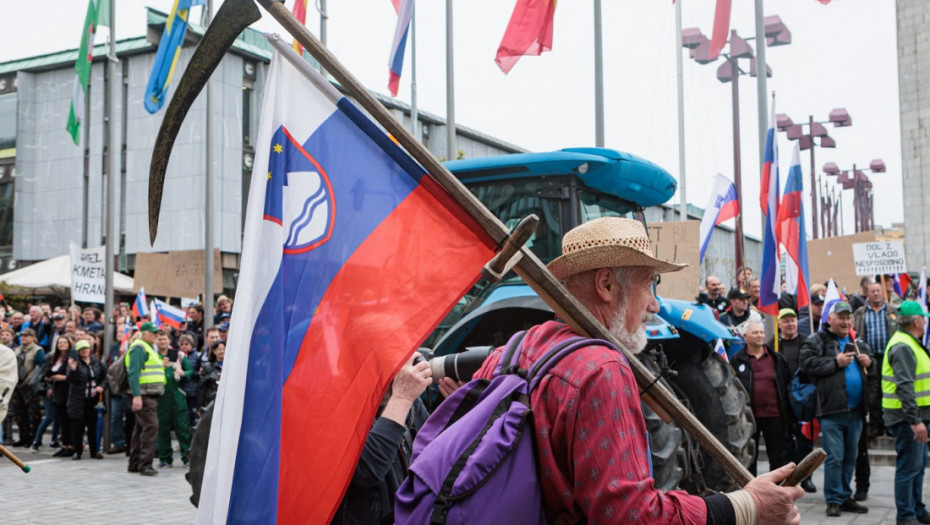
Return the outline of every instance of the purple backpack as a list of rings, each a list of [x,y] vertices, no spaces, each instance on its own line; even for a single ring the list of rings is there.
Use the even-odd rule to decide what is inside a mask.
[[[547,523],[537,469],[530,395],[548,371],[566,355],[579,348],[592,345],[615,347],[606,341],[574,337],[551,348],[528,371],[517,368],[525,331],[511,337],[490,379],[475,379],[457,390],[439,406],[424,424],[415,438],[408,476],[396,493],[395,521],[399,524]]]

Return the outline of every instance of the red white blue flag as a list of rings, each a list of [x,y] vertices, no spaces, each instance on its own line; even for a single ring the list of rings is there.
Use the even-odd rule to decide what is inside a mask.
[[[805,221],[803,205],[803,179],[800,162],[800,152],[799,145],[796,141],[794,148],[784,193],[778,215],[777,234],[779,242],[785,247],[787,256],[785,261],[786,273],[786,292],[797,296],[797,305],[799,309],[810,304],[810,282]]]
[[[780,291],[779,252],[776,230],[779,204],[779,178],[777,144],[775,129],[775,105],[773,100],[771,111],[762,168],[760,190],[760,203],[763,219],[763,240],[762,267],[760,283],[760,293],[758,307],[760,311],[773,316],[778,314],[778,299]]]
[[[394,34],[389,62],[389,81],[388,86],[392,96],[396,97],[398,90],[400,78],[402,70],[408,32],[413,13],[414,5],[414,0],[392,0],[396,12],[398,16]]]
[[[717,338],[715,345],[714,350],[724,361],[729,362],[729,361],[723,341],[721,338]]]
[[[830,277],[828,284],[824,300],[824,305],[821,317],[820,331],[824,331],[828,323],[828,317],[834,303],[838,302],[844,299],[837,288],[834,280]]]
[[[149,310],[147,304],[147,299],[145,294],[144,287],[140,287],[132,307],[132,311],[137,318],[145,318],[149,317]]]
[[[153,300],[156,316],[160,324],[167,325],[180,330],[182,323],[186,322],[187,314],[184,310],[173,306],[156,298]]]
[[[699,262],[703,261],[704,255],[715,226],[739,215],[740,210],[738,197],[734,183],[720,174],[717,174],[713,188],[700,225],[700,236],[701,240]]]
[[[276,36],[268,37],[277,50],[269,68],[245,224],[241,272],[223,372],[214,413],[198,515],[198,523],[329,523],[348,485],[383,396],[399,368],[479,277],[481,267],[493,256],[495,244],[403,150]]]

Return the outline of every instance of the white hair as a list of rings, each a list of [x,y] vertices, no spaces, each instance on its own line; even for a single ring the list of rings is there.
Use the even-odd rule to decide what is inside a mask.
[[[762,326],[764,332],[764,326],[763,322],[759,320],[752,319],[749,320],[742,326],[741,333],[744,337],[750,332],[753,326],[757,325]]]

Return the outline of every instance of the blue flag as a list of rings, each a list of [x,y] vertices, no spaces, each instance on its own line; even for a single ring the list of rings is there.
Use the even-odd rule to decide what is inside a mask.
[[[143,99],[145,108],[151,115],[158,112],[163,105],[184,41],[188,25],[189,9],[194,6],[204,5],[206,0],[175,0],[174,4],[166,22]]]

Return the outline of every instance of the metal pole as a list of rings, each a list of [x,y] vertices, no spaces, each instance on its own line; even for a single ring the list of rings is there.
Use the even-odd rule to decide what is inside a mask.
[[[840,215],[839,228],[839,235],[844,235],[845,229],[844,223],[843,202],[843,191],[841,188],[839,191],[839,211]]]
[[[447,160],[454,160],[457,158],[456,151],[456,140],[454,110],[454,88],[453,33],[453,4],[452,0],[446,0],[446,65],[447,103],[446,107],[447,115],[446,131],[447,137]]]
[[[685,134],[684,111],[683,88],[682,27],[682,1],[680,0],[675,3],[676,17],[676,43],[675,48],[677,72],[678,120],[679,176],[680,212],[680,219],[685,222],[688,218],[687,211],[686,178],[685,147]]]
[[[603,69],[603,46],[601,12],[601,0],[594,0],[594,56],[595,110],[595,143],[596,147],[604,147],[605,143],[604,124],[604,102]]]
[[[734,180],[737,194],[740,204],[741,210],[744,208],[744,201],[742,197],[741,186],[741,167],[740,138],[739,105],[738,84],[739,70],[736,58],[728,58],[731,66],[732,92],[732,116],[734,159]],[[737,277],[737,282],[739,269],[744,266],[743,247],[743,213],[741,211],[736,218],[735,241],[735,257]]]
[[[764,158],[768,124],[767,93],[767,71],[766,54],[767,40],[765,34],[763,0],[755,0],[756,59],[758,115],[760,167]]]
[[[854,233],[859,233],[861,230],[860,212],[860,208],[859,204],[860,202],[859,195],[858,180],[855,178],[856,166],[854,163],[852,172],[854,185],[853,190],[854,188],[854,200],[853,204],[855,215],[854,214],[855,224]]]
[[[817,219],[817,199],[815,156],[815,146],[813,132],[813,126],[814,122],[812,114],[809,117],[809,131],[810,135],[811,163],[810,173],[811,181],[811,205],[812,207],[811,214],[813,225],[813,239],[819,239],[819,233]]]
[[[108,136],[107,143],[108,161],[106,187],[105,248],[105,304],[104,355],[108,354],[113,343],[115,323],[114,315],[114,254],[113,245],[117,237],[114,231],[115,197],[115,180],[120,170],[120,143],[117,128],[116,108],[117,86],[122,84],[122,76],[117,69],[118,60],[115,49],[115,10],[116,0],[109,0],[109,49],[107,67],[108,77]],[[110,417],[104,416],[103,450],[110,448]],[[109,393],[107,393],[105,406],[109,406]],[[109,324],[112,319],[114,323],[113,327]]]
[[[410,33],[411,39],[410,47],[411,51],[411,132],[418,142],[421,140],[418,131],[417,85],[416,82],[416,25],[415,20],[416,16],[415,3],[411,9]]]
[[[327,43],[327,20],[328,22],[327,7],[326,0],[319,0],[319,7],[318,9],[320,13],[320,41],[325,47]],[[211,17],[212,15],[212,9],[211,11]]]
[[[214,174],[213,127],[214,101],[212,80],[208,80],[206,87],[206,129],[205,133],[206,151],[204,227],[204,291],[203,304],[205,311],[203,322],[204,331],[213,326],[212,310],[214,302],[214,262],[213,258],[214,246],[214,230],[213,226],[214,212]],[[205,26],[209,26],[212,20],[213,10],[213,0],[208,0],[205,9]]]

